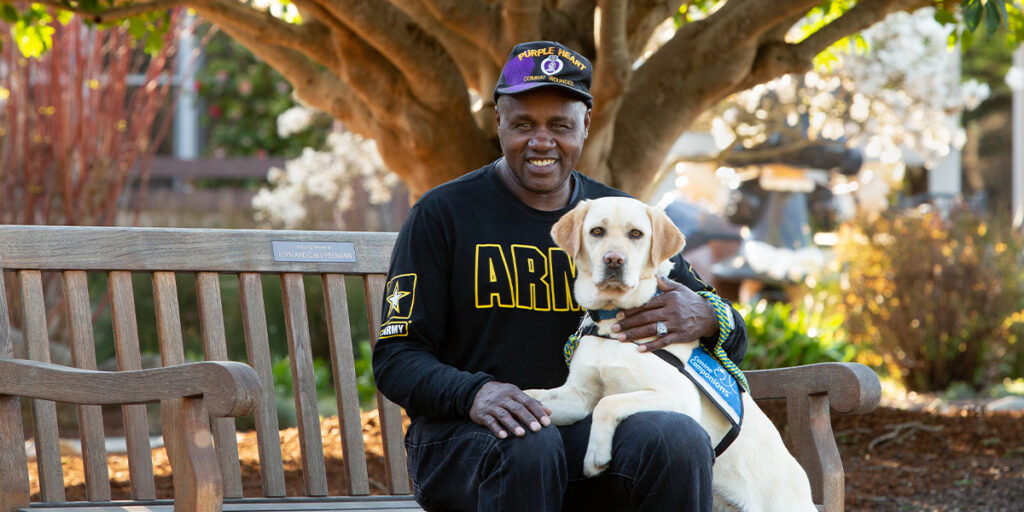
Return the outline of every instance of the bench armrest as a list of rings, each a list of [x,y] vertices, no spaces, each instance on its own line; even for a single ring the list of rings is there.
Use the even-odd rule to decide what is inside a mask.
[[[190,363],[155,369],[109,372],[85,370],[29,360],[0,359],[0,512],[10,512],[29,507],[29,481],[19,397],[57,401],[85,405],[135,404],[162,401],[162,412],[166,418],[164,435],[174,474],[174,512],[217,512],[221,510],[223,499],[223,483],[208,416],[239,416],[251,413],[257,406],[261,389],[256,371],[243,363],[218,361]]]
[[[775,369],[744,372],[751,387],[751,395],[755,400],[776,399],[787,399],[800,396],[828,394],[830,408],[837,413],[854,414],[861,414],[873,411],[878,406],[881,395],[881,389],[878,377],[869,367],[858,363],[817,363],[808,365]]]
[[[254,370],[244,363],[219,361],[197,362],[143,370],[121,371],[93,371],[35,361],[14,359],[0,359],[0,394],[84,405],[116,405],[146,403],[179,398],[202,397],[211,416],[242,416],[252,413],[258,404],[260,389],[258,377]]]
[[[844,507],[845,489],[842,463],[831,425],[830,412],[861,414],[873,411],[878,406],[881,395],[880,380],[871,369],[859,363],[820,363],[802,366],[745,372],[751,388],[751,396],[756,400],[785,399],[787,409],[787,422],[793,454],[808,474],[814,500],[825,512],[841,512]]]

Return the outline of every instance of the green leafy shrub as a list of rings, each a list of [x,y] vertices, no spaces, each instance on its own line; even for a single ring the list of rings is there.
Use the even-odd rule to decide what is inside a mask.
[[[889,212],[872,221],[863,221],[843,227],[836,252],[844,274],[840,291],[848,329],[853,342],[873,347],[883,358],[888,369],[911,391],[942,391],[956,381],[980,389],[1020,370],[1023,350],[1019,326],[1024,297],[1024,269],[1021,253],[1024,243],[1021,233],[969,212],[954,212],[950,221],[931,211]]]
[[[321,115],[307,128],[286,138],[279,137],[277,129],[277,116],[297,104],[291,95],[292,87],[280,74],[258,59],[246,48],[220,31],[210,37],[204,49],[204,64],[196,75],[197,94],[206,104],[203,120],[207,133],[207,152],[218,158],[236,156],[298,156],[305,147],[322,148],[332,121],[328,115]]]
[[[355,360],[355,367],[357,375],[357,387],[361,406],[364,410],[368,410],[376,408],[376,388],[372,370],[372,350],[368,339],[357,344],[357,356]]]
[[[856,354],[856,347],[847,341],[842,326],[843,319],[841,315],[826,312],[823,308],[807,300],[800,305],[788,303],[761,301],[754,306],[744,305],[739,308],[747,326],[748,344],[744,365],[748,369],[767,369],[823,362],[852,361]]]
[[[280,429],[296,426],[296,409],[294,399],[293,382],[289,357],[275,360],[272,366],[272,372]],[[314,383],[317,391],[318,409],[321,416],[330,416],[339,414],[335,395],[332,370],[330,361],[318,357],[313,360]],[[375,407],[374,401],[376,390],[372,376],[369,340],[357,344],[358,349],[355,364],[357,379],[357,385],[361,408],[365,410]]]
[[[272,371],[279,424],[279,428],[289,428],[297,425],[296,408],[294,399],[293,382],[289,357],[276,360],[272,365]],[[321,415],[328,416],[337,414],[336,402],[332,400],[333,396],[333,381],[329,362],[321,358],[313,358],[313,371],[314,383],[317,391],[318,409]]]

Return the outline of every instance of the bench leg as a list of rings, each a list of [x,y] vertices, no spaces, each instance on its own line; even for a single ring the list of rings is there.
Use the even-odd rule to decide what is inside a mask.
[[[0,395],[0,512],[12,512],[20,508],[27,508],[29,504],[29,485],[21,411],[19,398],[7,395]],[[0,287],[0,294],[4,293],[2,287]]]
[[[223,488],[221,474],[211,432],[208,413],[201,398],[185,398],[180,401],[180,411],[173,411],[176,423],[172,436],[172,468],[175,488],[174,505],[174,512],[220,512],[223,504]]]
[[[807,473],[811,485],[813,501],[822,505],[825,512],[842,512],[844,508],[844,471],[831,426],[828,395],[821,394],[787,399],[787,417],[795,456]]]

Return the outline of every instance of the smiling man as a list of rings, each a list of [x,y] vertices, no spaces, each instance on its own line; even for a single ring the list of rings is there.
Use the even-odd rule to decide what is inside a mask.
[[[405,441],[417,501],[427,510],[536,511],[579,510],[710,511],[713,452],[708,436],[694,420],[678,413],[644,412],[627,418],[616,431],[610,468],[596,478],[584,478],[581,471],[591,423],[589,418],[571,426],[552,427],[546,407],[521,391],[527,388],[553,388],[565,381],[568,369],[561,349],[585,313],[572,298],[573,262],[549,237],[552,225],[581,200],[626,194],[595,181],[575,170],[590,126],[592,69],[589,60],[557,42],[539,41],[518,44],[511,52],[495,89],[497,131],[504,157],[427,193],[412,207],[396,241],[387,283],[380,336],[372,358],[378,390],[406,409],[412,420]],[[657,339],[637,348],[644,351],[698,338],[713,346],[721,333],[714,311],[696,291],[711,290],[679,255],[671,279],[660,282],[663,293],[639,309],[624,311],[617,330],[623,342],[659,335]],[[747,346],[742,318],[735,311],[724,347],[738,365]]]

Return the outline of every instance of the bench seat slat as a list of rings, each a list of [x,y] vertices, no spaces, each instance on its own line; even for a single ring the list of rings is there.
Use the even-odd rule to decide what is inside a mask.
[[[332,367],[339,418],[345,467],[348,484],[348,493],[352,495],[369,495],[369,480],[362,432],[358,392],[346,289],[344,276],[339,274],[325,274],[322,279],[332,362]]]
[[[108,278],[118,366],[119,370],[137,370],[142,368],[131,272],[113,271],[108,274]],[[154,499],[156,495],[149,437],[148,419],[145,405],[122,405],[122,411],[125,430],[131,487],[132,499]]]
[[[196,280],[204,354],[208,361],[223,361],[228,359],[219,276],[216,272],[201,272],[196,275]],[[242,486],[238,456],[235,418],[212,418],[211,425],[223,479],[225,497],[242,497]]]
[[[88,292],[86,271],[67,271],[63,273],[64,296],[73,362],[75,367],[94,371],[97,367],[91,319],[91,306]],[[87,498],[92,501],[109,501],[111,495],[105,445],[105,441],[101,407],[80,405],[78,411]]]
[[[291,273],[283,273],[281,277],[289,355],[302,461],[305,489],[308,496],[326,496],[328,492],[317,399],[317,391],[315,387],[314,371],[304,286],[301,274]]]
[[[404,448],[401,409],[378,391],[377,398],[389,492],[393,494],[410,494],[411,491]],[[372,274],[364,277],[364,289],[368,304],[367,311],[370,334],[371,344],[375,346],[379,336],[382,301],[385,284],[385,276],[381,274]]]
[[[64,502],[66,498],[63,479],[63,472],[59,449],[59,436],[55,402],[34,399],[31,401],[38,475],[42,500],[49,502]],[[28,359],[50,363],[49,340],[47,329],[46,310],[41,273],[32,270],[19,272],[21,295],[23,329]]]
[[[255,414],[255,426],[257,437],[261,479],[264,497],[281,497],[286,495],[286,485],[284,475],[272,371],[272,362],[269,350],[268,331],[264,303],[262,283],[260,274],[247,272],[239,274],[239,284],[242,312],[243,327],[249,364],[255,369],[261,380],[262,392],[260,402]]]

